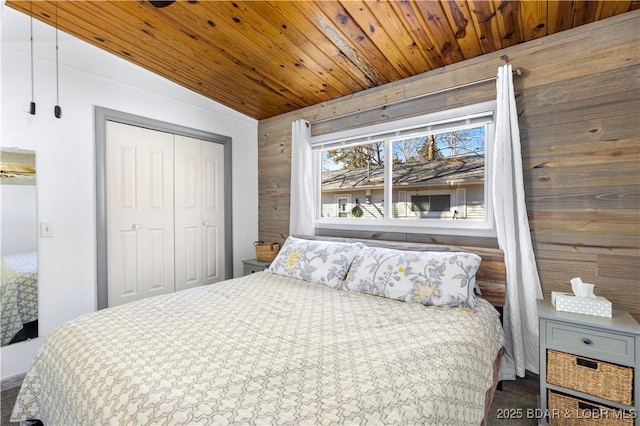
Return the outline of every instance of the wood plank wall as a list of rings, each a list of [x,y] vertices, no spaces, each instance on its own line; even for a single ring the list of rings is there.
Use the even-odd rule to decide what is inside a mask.
[[[537,264],[545,298],[553,291],[570,291],[569,279],[577,276],[596,285],[596,294],[612,300],[615,309],[626,309],[640,322],[640,31],[640,11],[634,11],[529,42],[357,94],[265,120],[259,122],[259,239],[281,243],[288,234],[291,122],[300,118],[319,123],[311,128],[319,132],[484,101],[495,97],[494,82],[368,112],[358,112],[371,107],[494,76],[505,60],[526,70],[525,76],[514,78],[520,122],[526,201]],[[390,239],[421,242],[494,247],[498,244],[492,239],[449,238],[441,236],[363,232],[323,232],[319,234],[346,237]],[[325,121],[351,112],[348,118]]]

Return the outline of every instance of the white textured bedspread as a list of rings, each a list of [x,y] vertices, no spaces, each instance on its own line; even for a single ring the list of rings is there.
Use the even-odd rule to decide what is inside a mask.
[[[475,310],[430,307],[337,289],[262,272],[240,278],[91,313],[61,326],[48,337],[25,378],[11,420],[41,419],[45,425],[240,424],[373,424],[480,425],[484,410],[485,394],[492,384],[492,364],[504,340],[496,310],[482,299]]]

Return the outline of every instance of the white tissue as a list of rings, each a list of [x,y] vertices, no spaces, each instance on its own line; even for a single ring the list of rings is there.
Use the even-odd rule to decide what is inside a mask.
[[[570,280],[572,289],[574,295],[578,297],[592,298],[596,298],[593,291],[594,287],[594,284],[591,284],[582,282],[581,278],[573,278]]]

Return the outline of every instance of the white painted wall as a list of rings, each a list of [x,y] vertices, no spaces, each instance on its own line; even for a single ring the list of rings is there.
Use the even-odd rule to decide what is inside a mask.
[[[0,238],[1,242],[0,247],[0,255],[4,256],[17,253],[37,251],[36,201],[36,187],[31,185],[6,185],[0,185]]]
[[[53,223],[54,237],[39,239],[39,286],[40,338],[3,347],[0,352],[2,381],[28,371],[37,350],[55,327],[80,315],[96,311],[96,233],[94,127],[94,106],[100,106],[196,129],[232,137],[234,270],[236,277],[242,274],[241,260],[256,256],[252,243],[258,237],[257,121],[234,111],[63,33],[59,33],[59,65],[61,119],[54,118],[53,109],[56,104],[55,29],[34,19],[34,62],[36,115],[27,114],[31,97],[30,68],[29,17],[5,6],[3,1],[0,7],[1,34],[0,123],[1,146],[36,150],[38,174],[37,189],[39,221]]]

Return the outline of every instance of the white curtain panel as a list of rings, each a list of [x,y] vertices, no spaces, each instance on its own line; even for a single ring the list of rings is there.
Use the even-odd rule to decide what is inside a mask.
[[[539,374],[539,336],[536,300],[543,298],[533,250],[525,202],[520,136],[516,106],[511,64],[499,68],[497,82],[497,102],[493,176],[493,199],[498,241],[500,248],[504,251],[507,277],[506,304],[504,311],[504,326],[506,338],[506,347],[499,378],[506,380],[515,379],[515,375],[523,377],[526,370]]]
[[[315,167],[310,142],[310,127],[308,122],[304,120],[297,120],[292,123],[291,162],[290,207],[290,235],[315,235],[314,209],[316,189],[314,183],[314,169]]]

